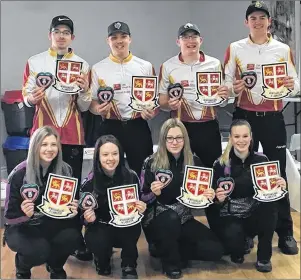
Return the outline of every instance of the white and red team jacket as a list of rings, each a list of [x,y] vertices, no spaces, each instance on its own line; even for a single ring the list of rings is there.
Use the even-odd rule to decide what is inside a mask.
[[[111,54],[106,58],[92,66],[91,75],[91,91],[93,100],[98,100],[97,96],[97,92],[100,86],[105,87],[111,87],[114,91],[114,98],[112,101],[112,106],[105,118],[107,119],[128,120],[141,117],[141,114],[133,110],[129,105],[131,102],[132,76],[154,76],[155,74],[154,69],[151,63],[135,56],[130,53],[128,57],[124,59],[122,63]]]
[[[280,62],[287,62],[287,68],[288,76],[292,76],[294,79],[294,89],[290,94],[290,96],[294,96],[299,91],[300,86],[291,51],[289,46],[274,39],[269,34],[269,39],[266,44],[260,45],[253,43],[250,37],[231,43],[226,52],[225,57],[225,64],[224,68],[225,74],[225,85],[232,89],[234,79],[241,79],[240,76],[242,72],[255,71],[257,75],[257,81],[254,87],[250,91],[249,89],[245,90],[240,94],[235,96],[235,106],[245,110],[262,112],[269,111],[281,111],[283,108],[283,100],[268,100],[263,98],[262,94],[263,90],[262,88],[263,84],[262,73],[262,64],[268,64]]]
[[[87,111],[92,100],[90,90],[87,92],[80,92],[77,94],[66,94],[57,90],[51,85],[45,92],[45,96],[40,103],[36,104],[36,108],[31,133],[42,126],[49,125],[54,127],[60,135],[62,144],[75,145],[84,145],[84,131],[80,111]],[[50,49],[49,50],[33,56],[28,59],[23,76],[23,89],[22,91],[25,104],[30,107],[31,106],[27,101],[28,96],[36,87],[36,77],[39,72],[50,72],[56,78],[56,68],[57,54],[54,50]],[[78,56],[74,54],[72,49],[69,49],[69,52],[63,56],[62,60],[67,60],[79,62],[82,62],[82,73],[89,74],[89,66],[87,62]]]
[[[170,84],[179,83],[183,86],[184,90],[181,107],[176,111],[171,111],[171,116],[176,117],[185,122],[203,122],[212,120],[216,118],[216,108],[212,106],[204,106],[196,101],[197,97],[196,80],[196,72],[207,72],[222,71],[222,66],[220,61],[213,57],[206,55],[202,52],[200,52],[200,60],[196,63],[192,65],[184,63],[181,53],[171,58],[162,64],[160,69],[159,84],[159,94],[168,94],[167,89]]]

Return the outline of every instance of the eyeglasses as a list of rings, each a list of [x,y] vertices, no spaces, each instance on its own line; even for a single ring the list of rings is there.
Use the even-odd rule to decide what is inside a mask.
[[[57,29],[55,29],[51,31],[55,36],[58,36],[62,34],[64,37],[67,37],[71,35],[72,34],[71,31],[67,30],[61,31]]]
[[[171,136],[167,136],[166,138],[166,142],[169,143],[173,143],[174,141],[175,139],[177,143],[180,143],[184,141],[184,137],[182,136],[173,137]]]
[[[181,38],[181,39],[185,41],[188,41],[189,39],[196,40],[201,37],[197,35],[184,35],[179,37]]]

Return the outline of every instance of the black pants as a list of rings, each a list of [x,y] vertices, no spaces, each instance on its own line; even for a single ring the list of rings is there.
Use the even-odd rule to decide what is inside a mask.
[[[217,120],[211,120],[213,121],[201,122],[183,122],[188,132],[189,137],[192,151],[199,157],[205,166],[211,168],[215,160],[220,156],[222,152],[221,139],[221,135],[219,129],[219,125]]]
[[[89,225],[85,234],[85,239],[88,249],[93,253],[97,260],[101,268],[105,268],[109,265],[113,247],[117,247],[122,249],[121,254],[121,267],[127,267],[125,266],[136,267],[137,265],[138,254],[137,247],[137,243],[141,233],[141,225],[139,224],[130,227],[122,228],[117,228],[107,224],[99,223],[95,223],[97,224]]]
[[[286,147],[287,137],[285,124],[283,115],[281,112],[277,112],[271,115],[260,116],[256,116],[256,113],[237,108],[233,114],[233,119],[245,119],[251,124],[255,151],[258,150],[259,140],[263,149],[263,153],[267,156],[270,161],[279,160],[281,175],[286,181]],[[293,236],[293,223],[290,211],[289,193],[285,197],[278,201],[278,220],[276,230],[279,237],[289,236]]]
[[[189,220],[182,225],[177,213],[172,210],[168,210],[155,217],[155,218],[145,229],[147,232],[149,239],[155,244],[162,261],[163,268],[180,268],[181,261],[191,260],[218,261],[223,256],[223,247],[222,245],[216,236],[211,230],[201,223],[194,219]]]
[[[100,127],[101,135],[99,136],[110,134],[114,135],[120,142],[126,154],[127,161],[130,168],[136,172],[139,177],[141,172],[143,162],[147,157],[153,153],[153,146],[151,134],[149,127],[147,122],[141,118],[136,119],[127,121],[113,120],[104,120]]]
[[[80,237],[79,231],[73,227],[48,225],[50,226],[40,225],[36,226],[24,224],[8,226],[5,233],[6,237],[6,242],[8,246],[12,251],[17,252],[17,261],[16,266],[20,272],[26,272],[32,268],[32,267],[41,265],[45,262],[53,268],[62,268],[64,265],[69,255],[75,250],[78,245]]]
[[[219,211],[220,209],[218,205],[214,204],[207,208],[206,214],[210,227],[217,235],[223,243],[227,252],[231,254],[231,256],[238,257],[242,257],[244,254],[245,239],[247,236],[254,238],[257,234],[258,238],[258,243],[257,258],[260,262],[264,260],[269,261],[272,255],[272,240],[277,221],[277,202],[268,202],[260,204],[257,209],[253,211],[250,217],[246,218],[239,218],[232,216],[219,217]]]

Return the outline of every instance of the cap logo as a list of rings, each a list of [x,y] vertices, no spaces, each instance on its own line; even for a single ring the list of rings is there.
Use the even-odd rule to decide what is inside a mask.
[[[70,20],[68,18],[58,18],[58,21]]]
[[[257,8],[262,8],[262,3],[260,1],[256,1],[255,6]]]
[[[184,27],[185,29],[193,27],[193,24],[189,23],[185,24]]]
[[[116,22],[114,25],[114,26],[116,29],[120,29],[121,25],[121,23],[120,22]]]

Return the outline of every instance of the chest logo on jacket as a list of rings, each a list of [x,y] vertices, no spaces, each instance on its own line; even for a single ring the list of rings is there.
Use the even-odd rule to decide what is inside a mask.
[[[159,107],[158,103],[158,99],[157,86],[158,78],[155,76],[132,76],[132,81],[131,102],[129,105],[133,110],[137,112],[141,112],[145,109],[153,110],[158,107]]]
[[[291,90],[285,87],[284,86],[284,80],[287,75],[287,64],[288,63],[284,62],[282,63],[264,64],[262,65],[263,91],[261,95],[266,99],[271,100],[277,100],[282,99],[287,96],[291,93]]]
[[[196,75],[196,81],[197,97],[196,101],[201,104],[207,106],[215,106],[219,105],[224,102],[225,99],[219,96],[218,95],[218,89],[222,82],[222,75],[220,71],[216,71],[218,72],[197,72]]]
[[[73,200],[76,192],[78,181],[76,178],[62,176],[50,173],[48,178],[46,187],[44,195],[42,197],[42,201],[38,208],[41,212],[50,217],[58,219],[63,219],[71,217],[75,214],[68,208],[70,204]]]
[[[184,178],[183,183],[181,189],[181,195],[176,199],[188,207],[197,209],[201,208],[205,208],[212,204],[213,202],[204,196],[204,191],[212,187],[213,172],[213,168],[198,167],[194,166],[190,166],[186,165],[185,168]]]
[[[172,181],[173,177],[173,173],[169,170],[162,169],[158,169],[155,173],[156,182],[157,181],[159,181],[164,184],[163,188],[165,187]]]
[[[282,198],[286,195],[287,191],[288,190],[284,190],[277,185],[277,180],[280,176],[280,167],[279,161],[273,161],[269,162],[266,162],[254,164],[251,165],[251,173],[254,186],[255,194],[253,198],[259,201],[265,202],[276,201]]]
[[[39,194],[39,186],[35,184],[24,184],[20,189],[20,193],[21,195],[24,200],[31,200],[29,201],[34,202],[37,198]]]
[[[52,86],[57,90],[67,94],[74,94],[78,93],[81,89],[81,87],[80,87],[76,84],[77,78],[81,73],[82,67],[82,62],[63,60],[57,60],[56,65],[56,74],[55,84]]]
[[[136,207],[136,203],[139,199],[138,192],[138,187],[136,183],[132,185],[128,185],[109,188],[107,190],[110,212],[112,218],[109,223],[113,226],[118,227],[127,227],[135,225],[139,223],[142,219],[143,215],[139,213]]]
[[[85,192],[81,194],[79,202],[79,208],[80,208],[84,210],[90,209],[94,209],[98,208],[98,204],[96,198],[89,192]]]

